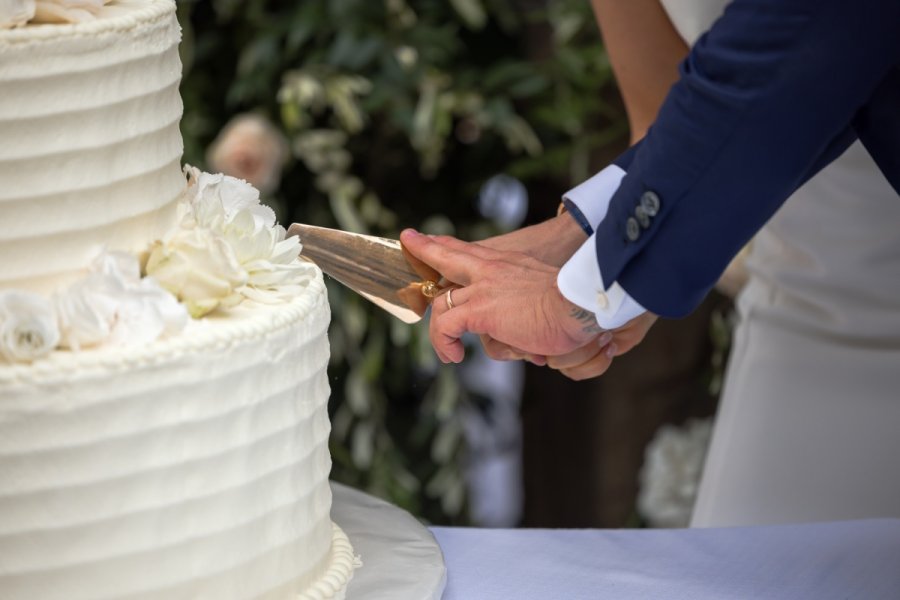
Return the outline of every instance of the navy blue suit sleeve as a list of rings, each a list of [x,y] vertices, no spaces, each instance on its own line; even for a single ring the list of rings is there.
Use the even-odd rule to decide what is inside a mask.
[[[672,88],[648,134],[625,160],[627,174],[612,200],[606,219],[597,227],[597,255],[604,282],[617,281],[641,305],[662,316],[678,317],[688,313],[703,299],[729,261],[799,185],[842,152],[853,139],[854,119],[874,96],[900,59],[900,2],[879,0],[735,0],[680,66],[682,76]],[[628,235],[628,223],[648,189],[660,198],[659,209],[635,239]]]
[[[900,192],[900,66],[895,66],[879,85],[869,102],[857,113],[853,123],[855,131],[893,187]]]
[[[613,164],[619,167],[623,170],[627,172],[637,152],[641,145],[643,140],[640,140],[633,145],[615,159],[612,164]]]

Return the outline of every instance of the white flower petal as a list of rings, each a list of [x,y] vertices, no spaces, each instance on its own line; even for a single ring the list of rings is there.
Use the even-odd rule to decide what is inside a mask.
[[[289,263],[297,259],[302,249],[302,246],[298,236],[293,236],[283,239],[275,245],[270,260],[274,263]]]
[[[117,319],[110,336],[109,343],[117,345],[141,345],[149,343],[161,337],[179,332],[187,323],[188,315],[186,308],[177,302],[176,298],[160,287],[154,279],[147,277],[130,293],[122,298],[117,315]]]
[[[76,23],[94,20],[99,11],[108,0],[36,0],[34,21],[46,23]]]
[[[66,291],[53,297],[59,319],[61,334],[61,346],[76,350],[100,344],[108,338],[115,319],[117,305],[108,292],[113,286],[108,277],[101,274],[94,273],[70,286]]]
[[[4,29],[23,26],[35,16],[36,8],[35,0],[0,0],[0,29]]]
[[[146,268],[147,274],[153,276],[161,286],[177,296],[187,307],[192,316],[200,316],[214,309],[235,294],[235,289],[246,283],[248,275],[238,261],[232,248],[225,240],[208,229],[199,228],[191,230],[181,230],[166,242],[156,244],[151,253]]]
[[[269,257],[272,253],[275,242],[274,235],[270,228],[259,226],[253,214],[247,210],[242,210],[237,213],[232,221],[226,225],[223,231],[223,237],[233,248],[238,259],[243,264],[255,260]]]
[[[227,216],[229,220],[240,211],[247,210],[253,215],[259,226],[272,227],[275,223],[276,219],[274,211],[269,207],[260,203],[259,192],[247,182],[230,176],[224,176],[219,186],[218,192]]]
[[[36,294],[18,291],[0,291],[0,355],[11,361],[31,361],[49,353],[57,346],[60,336],[54,309],[50,301]]]

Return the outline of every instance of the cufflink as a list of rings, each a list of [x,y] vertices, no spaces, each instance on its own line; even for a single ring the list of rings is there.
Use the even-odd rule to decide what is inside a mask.
[[[600,310],[606,310],[609,306],[609,299],[606,293],[601,291],[597,293],[596,300],[597,305]]]

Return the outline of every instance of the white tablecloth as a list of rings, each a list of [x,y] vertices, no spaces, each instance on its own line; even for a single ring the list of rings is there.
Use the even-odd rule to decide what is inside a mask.
[[[731,599],[900,600],[900,519],[764,527],[680,530],[497,530],[432,527],[444,555],[448,582],[442,600],[490,600],[607,599],[726,600]]]

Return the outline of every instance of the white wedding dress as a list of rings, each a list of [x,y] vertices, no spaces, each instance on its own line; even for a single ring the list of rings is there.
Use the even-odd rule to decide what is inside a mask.
[[[855,143],[847,152],[797,191],[754,239],[747,263],[750,279],[737,301],[740,320],[735,336],[724,389],[691,526],[725,526],[900,516],[900,244],[900,200],[860,143]],[[727,0],[661,0],[675,26],[690,45],[721,14]]]

